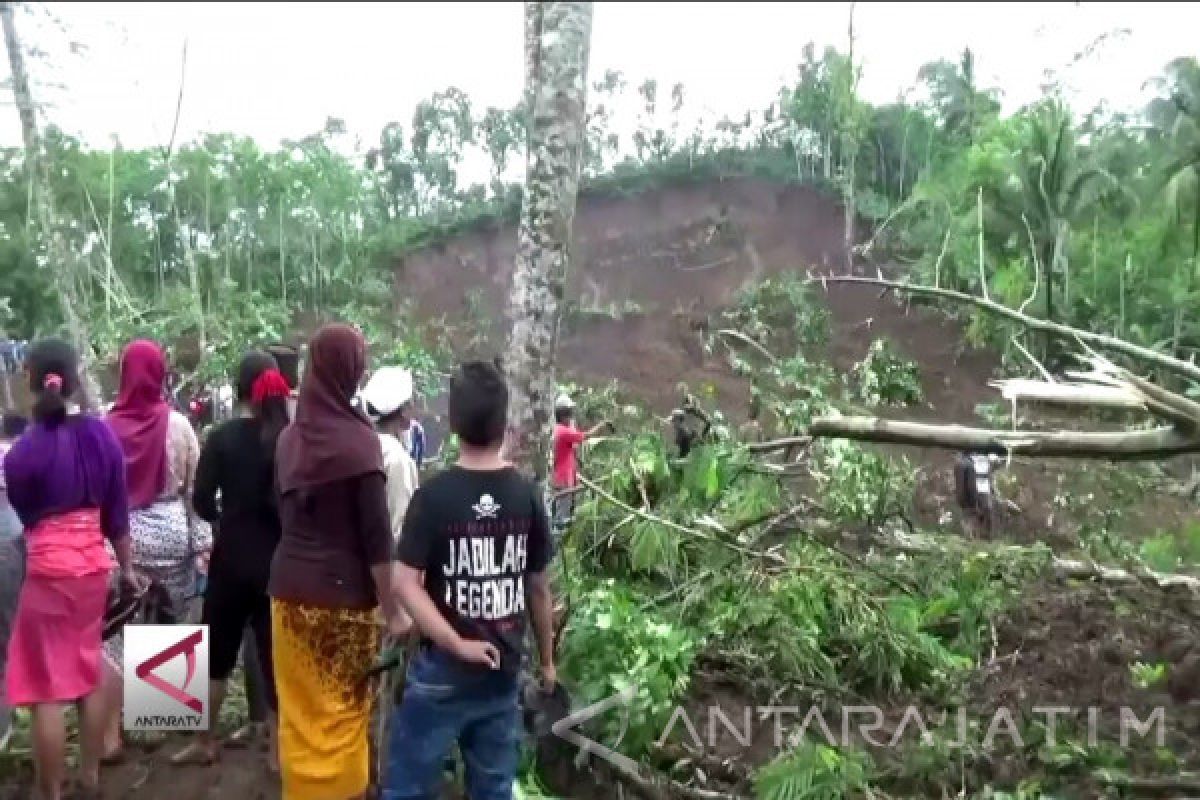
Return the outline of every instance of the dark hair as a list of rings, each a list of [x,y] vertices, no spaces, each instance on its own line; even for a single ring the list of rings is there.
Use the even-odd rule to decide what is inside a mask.
[[[260,438],[267,460],[273,464],[278,439],[282,431],[290,422],[286,397],[268,397],[254,407],[254,416],[261,424]]]
[[[252,407],[254,418],[260,423],[260,440],[267,462],[274,464],[274,456],[278,438],[283,429],[290,423],[286,397],[267,397]],[[277,360],[270,353],[256,350],[252,350],[244,354],[239,364],[237,378],[236,395],[239,403],[250,404],[252,400],[254,385],[257,379],[269,370],[277,369]]]
[[[564,424],[572,418],[573,414],[573,409],[569,408],[557,408],[554,413],[556,422],[560,424]]]
[[[66,418],[66,400],[78,391],[80,384],[78,373],[78,359],[74,349],[65,341],[58,339],[45,339],[32,344],[27,360],[30,379],[29,389],[36,399],[33,408],[33,420],[52,427],[61,423]]]
[[[290,389],[295,390],[299,382],[299,351],[294,347],[282,344],[271,344],[266,349],[267,353],[273,357],[279,369]]]
[[[277,363],[275,358],[267,352],[252,350],[244,354],[238,368],[235,388],[237,401],[241,403],[249,403],[251,399],[252,387],[255,379],[263,372],[269,369],[277,368]]]
[[[14,413],[4,413],[2,420],[2,434],[4,438],[11,439],[19,438],[23,433],[27,426],[27,420],[24,416]]]
[[[448,413],[450,429],[466,444],[479,447],[485,447],[502,442],[506,430],[509,392],[504,376],[495,362],[475,361],[462,364],[449,379]]]

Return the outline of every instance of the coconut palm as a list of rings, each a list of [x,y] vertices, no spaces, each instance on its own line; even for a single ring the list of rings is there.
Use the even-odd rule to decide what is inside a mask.
[[[1170,159],[1163,175],[1169,207],[1177,223],[1181,226],[1190,225],[1192,237],[1191,255],[1194,261],[1200,253],[1200,63],[1193,57],[1177,59],[1168,64],[1164,76],[1155,82],[1166,93],[1150,103],[1146,114],[1154,134],[1168,145]]]
[[[919,69],[917,79],[927,85],[931,100],[941,119],[944,133],[952,140],[972,143],[976,132],[988,118],[997,114],[1000,109],[997,90],[978,88],[973,52],[968,48],[963,51],[958,64],[943,60],[929,63]]]
[[[1005,221],[1006,233],[1017,236],[1019,242],[1031,238],[1042,273],[1045,319],[1055,320],[1055,296],[1059,284],[1069,280],[1068,248],[1071,229],[1076,224],[1089,218],[1090,210],[1108,193],[1117,189],[1117,181],[1110,173],[1095,164],[1089,152],[1080,145],[1070,114],[1060,102],[1051,100],[1031,112],[1029,116],[1026,143],[1013,157],[1011,179],[999,193],[997,209]]]

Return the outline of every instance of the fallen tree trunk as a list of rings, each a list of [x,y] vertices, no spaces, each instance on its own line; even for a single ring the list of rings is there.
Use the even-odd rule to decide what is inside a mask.
[[[818,279],[823,283],[857,284],[881,287],[911,294],[942,298],[965,304],[973,305],[988,312],[1015,322],[1030,330],[1046,333],[1061,339],[1081,342],[1110,352],[1119,353],[1144,363],[1151,364],[1200,384],[1200,366],[1109,335],[1096,333],[1031,316],[989,299],[953,290],[876,278],[849,276],[829,276]]]
[[[1157,460],[1200,451],[1200,403],[1156,384],[1108,361],[1089,348],[1089,343],[1200,383],[1200,366],[1103,334],[1098,334],[1030,316],[984,297],[952,290],[874,278],[847,276],[821,277],[824,283],[855,284],[947,299],[975,306],[1028,328],[1078,342],[1088,354],[1083,360],[1092,366],[1089,372],[1069,372],[1070,381],[1058,382],[1041,368],[1046,380],[1015,379],[991,382],[1012,403],[1024,400],[1062,405],[1107,408],[1140,409],[1168,424],[1149,429],[1117,431],[1004,431],[949,424],[929,424],[858,416],[846,417],[831,415],[815,419],[806,432],[814,438],[839,438],[961,451],[997,449],[1027,456],[1080,458],[1118,461]]]
[[[1183,435],[1176,428],[1164,426],[1142,431],[1088,432],[1058,431],[1008,431],[952,425],[930,424],[860,416],[815,418],[807,430],[813,438],[838,438],[960,451],[984,450],[997,447],[1012,453],[1031,456],[1126,460],[1156,460],[1187,453],[1200,452],[1200,438]]]

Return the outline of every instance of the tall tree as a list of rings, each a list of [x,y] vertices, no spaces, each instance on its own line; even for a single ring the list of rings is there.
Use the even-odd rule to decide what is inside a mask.
[[[1189,269],[1200,273],[1200,61],[1193,57],[1176,59],[1167,65],[1165,77],[1156,82],[1165,94],[1157,98],[1148,106],[1146,114],[1159,140],[1165,142],[1170,160],[1164,171],[1168,206],[1174,223],[1182,230],[1190,229],[1189,251],[1194,265]]]
[[[512,329],[506,365],[513,390],[510,414],[509,453],[514,462],[540,480],[546,475],[546,451],[550,436],[551,408],[556,387],[555,363],[560,301],[571,255],[571,235],[584,147],[587,76],[593,8],[590,2],[527,2],[525,6],[525,101],[528,117],[527,169],[510,306]]]
[[[844,245],[848,266],[852,266],[855,239],[856,199],[856,175],[857,157],[865,126],[865,111],[856,94],[860,72],[854,62],[854,15],[856,3],[850,2],[848,29],[848,55],[844,61],[839,60],[834,87],[834,104],[844,160],[842,166],[840,178],[843,192],[844,220]]]
[[[1056,321],[1056,296],[1069,278],[1068,252],[1072,227],[1089,219],[1091,210],[1104,192],[1112,189],[1117,183],[1109,173],[1092,162],[1089,152],[1080,146],[1069,112],[1058,101],[1050,101],[1037,110],[1030,119],[1028,139],[1011,164],[1015,191],[1000,191],[999,210],[1007,217],[1008,233],[1020,240],[1026,223],[1030,226],[1028,232],[1034,241],[1042,273],[1046,320]]]
[[[999,114],[1000,108],[996,89],[979,89],[975,67],[975,60],[972,51],[968,47],[963,52],[957,65],[944,60],[923,65],[918,73],[918,81],[925,83],[928,89],[931,101],[941,120],[945,136],[956,142],[973,143],[977,132],[987,119]]]
[[[36,238],[39,266],[51,274],[68,332],[82,360],[85,402],[99,398],[99,385],[95,379],[93,367],[95,360],[90,336],[82,313],[85,307],[78,280],[85,263],[69,240],[67,226],[59,217],[49,175],[49,164],[37,122],[35,105],[24,55],[16,27],[13,3],[0,3],[0,20],[3,24],[5,43],[10,65],[13,94],[20,121],[26,157],[26,168],[34,207],[33,216],[38,229]]]

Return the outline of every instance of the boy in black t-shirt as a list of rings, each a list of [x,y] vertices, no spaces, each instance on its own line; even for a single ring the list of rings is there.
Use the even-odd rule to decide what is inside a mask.
[[[464,364],[450,379],[449,422],[461,445],[458,463],[421,486],[411,499],[398,549],[400,595],[422,635],[422,646],[409,668],[403,700],[393,716],[384,800],[433,800],[437,795],[443,760],[455,740],[465,761],[468,796],[473,800],[510,800],[518,762],[519,713],[517,679],[523,656],[527,613],[532,617],[546,692],[554,688],[552,600],[546,570],[553,552],[544,505],[534,485],[500,457],[508,409],[508,391],[501,373],[493,364],[476,362]]]

